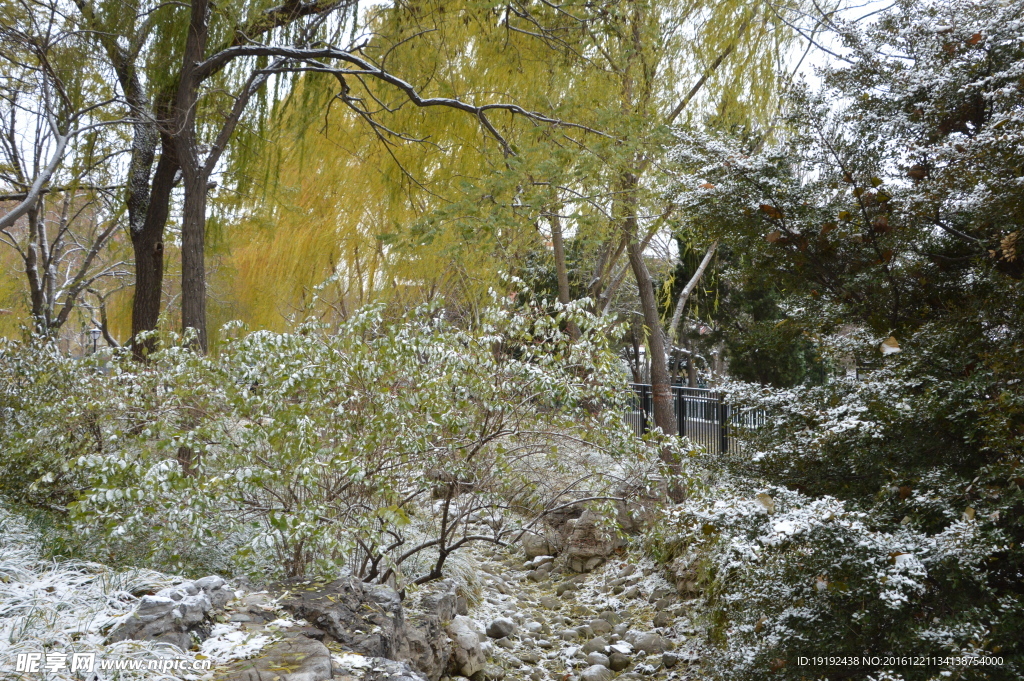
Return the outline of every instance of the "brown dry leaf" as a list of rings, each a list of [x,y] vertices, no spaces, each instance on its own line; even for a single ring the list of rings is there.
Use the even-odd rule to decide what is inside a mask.
[[[901,352],[901,349],[897,340],[895,337],[891,336],[881,342],[880,347],[880,351],[884,356]]]
[[[760,210],[767,214],[771,219],[782,219],[783,214],[780,210],[769,204],[760,204]]]
[[[781,237],[781,232],[778,230],[776,230],[766,235],[765,239],[770,243],[775,243],[779,241]]]

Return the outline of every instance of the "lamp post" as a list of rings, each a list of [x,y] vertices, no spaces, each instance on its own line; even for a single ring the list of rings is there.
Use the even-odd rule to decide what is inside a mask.
[[[101,333],[101,330],[97,328],[91,328],[88,333],[92,340],[92,355],[97,351],[97,345],[98,339]]]

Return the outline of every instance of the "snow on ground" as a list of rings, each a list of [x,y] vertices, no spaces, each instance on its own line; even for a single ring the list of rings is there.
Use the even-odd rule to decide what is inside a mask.
[[[236,630],[238,626],[220,625],[199,652],[183,651],[169,644],[134,640],[105,644],[106,635],[130,615],[141,596],[178,583],[183,579],[144,569],[117,571],[100,564],[76,561],[60,562],[43,560],[38,539],[22,519],[0,508],[0,678],[21,681],[114,681],[198,680],[208,674],[193,665],[207,657],[221,662],[253,655],[272,639],[267,636],[252,636]],[[75,654],[94,654],[93,672],[87,675],[71,669]],[[28,655],[39,655],[37,672],[24,669]],[[178,669],[162,670],[163,661],[178,661]],[[119,665],[120,669],[99,668]],[[17,667],[21,655],[22,670]],[[156,670],[149,664],[156,660]]]

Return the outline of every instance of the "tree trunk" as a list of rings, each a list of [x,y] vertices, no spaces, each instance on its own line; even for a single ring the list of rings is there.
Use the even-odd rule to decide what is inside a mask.
[[[562,229],[560,216],[554,213],[550,218],[550,222],[552,234],[552,241],[556,270],[558,293],[559,303],[566,304],[570,303],[570,293]],[[567,330],[571,339],[576,342],[580,337],[580,330],[574,322],[568,321]]]
[[[195,343],[197,348],[203,352],[207,352],[208,346],[206,319],[206,294],[204,250],[205,246],[206,198],[206,181],[202,173],[193,171],[186,174],[185,185],[185,195],[182,228],[182,325],[185,334],[192,328],[196,334]]]
[[[143,221],[137,230],[133,229],[131,235],[135,261],[136,277],[132,313],[131,343],[134,357],[141,360],[156,348],[153,342],[139,343],[134,340],[143,332],[156,329],[161,307],[164,260],[163,234],[168,217],[170,199],[178,166],[172,142],[164,137],[161,154],[152,182],[152,191],[148,193],[148,201]]]
[[[648,329],[648,347],[650,362],[653,408],[655,423],[665,434],[678,435],[664,336],[652,279],[643,257],[642,247],[638,239],[637,207],[633,196],[638,184],[638,177],[628,173],[622,183],[624,190],[621,206],[625,213],[621,216],[629,262],[638,286],[641,305],[645,325]]]
[[[184,203],[182,225],[182,331],[187,334],[189,329],[194,329],[196,347],[203,352],[207,351],[205,264],[204,260],[207,187],[208,173],[200,160],[196,137],[196,109],[198,101],[195,67],[204,57],[208,36],[209,0],[192,0],[190,23],[183,57],[181,77],[174,104],[175,141],[177,156],[182,171],[184,190]]]

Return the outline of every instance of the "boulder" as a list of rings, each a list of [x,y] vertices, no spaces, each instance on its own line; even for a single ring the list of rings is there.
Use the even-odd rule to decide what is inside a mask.
[[[610,661],[608,656],[600,652],[595,651],[587,654],[587,663],[592,666],[598,665],[610,668]]]
[[[587,509],[572,525],[572,531],[568,536],[563,554],[567,565],[576,572],[583,572],[592,570],[598,566],[625,545],[625,541],[611,528],[600,526],[601,516]]]
[[[543,534],[531,531],[525,533],[520,540],[527,558],[532,559],[541,556],[551,555],[554,553],[547,537]]]
[[[162,589],[155,594],[142,596],[134,614],[110,634],[107,641],[114,642],[129,639],[158,641],[172,644],[184,650],[191,649],[194,637],[202,641],[208,635],[210,621],[214,610],[222,609],[233,596],[233,592],[219,576],[209,576],[196,581],[187,581],[175,586]]]
[[[408,650],[406,624],[400,596],[394,590],[382,585],[370,585],[351,577],[345,577],[325,585],[290,584],[292,593],[279,604],[294,616],[306,620],[342,645],[344,649],[369,657],[396,659]]]
[[[481,647],[481,634],[479,625],[472,619],[466,616],[459,615],[454,618],[448,626],[447,630],[452,642],[452,650],[448,665],[448,673],[469,677],[483,670],[486,664],[486,657]]]
[[[406,603],[405,610],[406,637],[399,645],[399,659],[408,661],[412,669],[421,672],[431,681],[439,680],[448,667],[451,654],[451,643],[445,629],[445,624],[452,621],[458,612],[459,606],[459,597],[453,582],[448,579],[428,585],[424,593],[414,603]]]
[[[233,662],[217,677],[219,681],[324,681],[334,678],[332,674],[332,661],[330,652],[321,642],[299,635],[293,635],[285,638],[266,647],[258,658]]]

